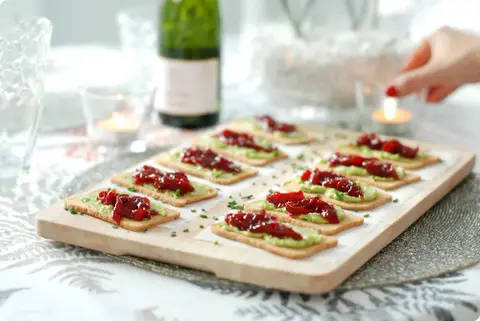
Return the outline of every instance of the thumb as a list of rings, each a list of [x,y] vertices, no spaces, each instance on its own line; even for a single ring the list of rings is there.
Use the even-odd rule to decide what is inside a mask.
[[[401,97],[417,92],[419,92],[424,89],[443,83],[444,73],[442,69],[435,68],[431,65],[428,64],[424,66],[410,71],[400,75],[386,91],[387,96],[397,97]]]

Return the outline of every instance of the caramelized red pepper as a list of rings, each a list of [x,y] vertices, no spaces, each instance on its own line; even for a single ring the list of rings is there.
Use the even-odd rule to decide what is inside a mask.
[[[296,201],[304,199],[304,194],[301,190],[297,192],[293,192],[285,193],[277,192],[270,194],[266,197],[267,202],[271,203],[272,204],[276,207],[285,207],[286,203],[290,201]]]
[[[170,172],[166,173],[161,171],[158,169],[148,165],[144,165],[143,167],[135,172],[133,176],[136,185],[151,184],[156,188],[160,190],[164,190],[179,191],[180,195],[183,195],[187,193],[195,191],[188,178],[184,173],[178,172]]]
[[[264,147],[256,143],[254,137],[245,133],[241,133],[226,129],[219,133],[214,135],[216,137],[221,141],[229,145],[250,148],[259,151],[268,152],[272,152],[278,150],[277,148]]]
[[[225,172],[235,173],[239,173],[241,170],[240,166],[239,166],[227,159],[218,155],[210,149],[204,149],[197,147],[192,147],[183,149],[181,156],[181,161],[186,163],[199,166],[203,168],[212,169],[216,169],[221,170]]]
[[[286,193],[276,192],[267,196],[267,201],[272,204],[277,208],[284,207],[290,215],[294,217],[311,213],[315,213],[326,219],[329,224],[339,224],[339,219],[336,210],[332,205],[325,202],[319,197],[305,198],[303,191],[295,192]]]
[[[343,176],[330,171],[322,171],[318,169],[312,170],[307,170],[302,174],[301,179],[303,181],[310,181],[314,185],[318,185],[330,188],[333,188],[350,196],[363,198],[363,192],[360,186],[353,181]]]
[[[367,146],[372,149],[379,150],[394,154],[398,154],[406,158],[413,159],[417,156],[419,151],[419,147],[413,148],[402,144],[398,140],[394,139],[383,141],[374,133],[365,133],[358,137],[356,144],[358,146]]]
[[[263,233],[280,238],[291,238],[295,240],[299,240],[303,239],[302,235],[285,224],[281,223],[274,217],[267,214],[265,210],[255,211],[249,212],[239,211],[235,213],[230,213],[226,215],[225,220],[226,223],[237,228],[242,231],[257,233]]]
[[[354,166],[364,168],[369,174],[381,177],[398,179],[398,175],[396,171],[394,166],[390,163],[382,161],[376,158],[368,158],[357,155],[345,155],[337,152],[327,161],[331,167],[342,166]]]
[[[276,121],[271,117],[267,115],[260,115],[262,116],[257,116],[255,117],[255,121],[261,126],[263,130],[270,132],[277,132],[292,133],[297,131],[297,127],[295,125],[287,123],[281,123]]]
[[[148,198],[137,196],[131,196],[127,194],[120,194],[113,190],[101,191],[98,195],[96,199],[100,201],[104,205],[114,206],[112,219],[119,225],[122,218],[128,218],[133,220],[140,221],[151,218],[151,216],[158,215],[157,211],[151,208],[151,204]]]

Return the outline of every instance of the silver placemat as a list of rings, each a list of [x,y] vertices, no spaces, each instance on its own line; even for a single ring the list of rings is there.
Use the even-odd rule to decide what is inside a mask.
[[[480,177],[472,174],[408,229],[363,266],[343,283],[339,286],[338,290],[348,290],[369,287],[374,287],[413,282],[435,277],[460,270],[480,262]],[[130,264],[158,273],[168,276],[182,279],[199,285],[248,291],[259,287],[246,284],[220,279],[209,273],[164,263],[128,256],[114,256],[105,254],[122,262]],[[159,152],[161,150],[152,150],[145,153],[126,155],[115,160],[97,165],[80,175],[67,185],[62,197],[70,195],[141,161]]]

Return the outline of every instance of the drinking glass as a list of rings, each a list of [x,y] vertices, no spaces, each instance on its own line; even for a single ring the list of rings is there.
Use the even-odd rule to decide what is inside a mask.
[[[149,116],[147,112],[151,104],[152,92],[148,90],[144,91],[137,91],[126,85],[107,87],[87,86],[81,90],[81,96],[83,105],[83,109],[87,125],[87,133],[90,140],[93,145],[109,148],[113,152],[129,150],[141,144],[141,135],[143,127]]]
[[[355,83],[355,92],[357,108],[359,113],[358,117],[362,130],[367,131],[372,131],[381,134],[400,136],[411,136],[423,117],[426,107],[423,103],[425,94],[420,92],[417,96],[398,98],[387,97],[385,94],[385,89],[390,82],[370,82],[357,80]]]
[[[141,90],[152,87],[156,71],[156,67],[158,35],[156,24],[157,19],[158,7],[153,6],[146,6],[130,7],[122,9],[117,13],[117,22],[122,50],[128,57],[134,66],[136,70],[131,82],[131,86],[136,88],[136,90]]]
[[[11,177],[27,177],[19,174],[28,174],[31,163],[31,158],[37,138],[39,126],[43,108],[44,86],[45,75],[48,59],[52,29],[51,23],[48,19],[41,17],[27,17],[12,21],[0,21],[0,169],[0,178]]]

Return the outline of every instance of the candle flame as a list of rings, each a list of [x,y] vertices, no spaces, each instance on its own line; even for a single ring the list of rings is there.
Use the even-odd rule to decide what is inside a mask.
[[[396,99],[392,98],[386,98],[384,101],[384,115],[387,120],[391,120],[394,119],[396,114],[397,110],[398,103]]]
[[[112,115],[112,119],[114,123],[117,128],[126,128],[127,126],[126,118],[122,115],[120,113],[114,112]]]

